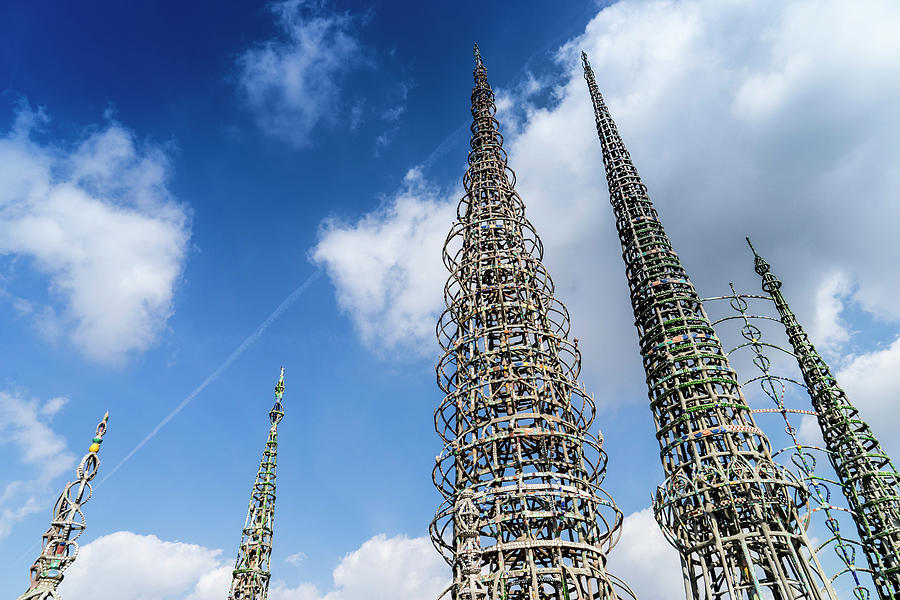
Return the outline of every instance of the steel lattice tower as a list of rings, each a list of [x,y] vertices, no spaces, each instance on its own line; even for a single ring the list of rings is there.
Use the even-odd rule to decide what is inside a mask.
[[[445,499],[431,526],[432,540],[453,568],[453,583],[448,590],[455,600],[536,600],[615,599],[632,593],[606,570],[606,553],[616,541],[622,515],[601,487],[606,458],[600,441],[588,432],[596,411],[593,400],[576,382],[580,369],[580,352],[568,339],[569,321],[566,308],[553,298],[554,285],[542,262],[542,244],[524,214],[524,204],[514,189],[515,176],[508,165],[497,123],[494,96],[476,45],[469,168],[463,180],[466,193],[458,205],[458,220],[449,233],[442,257],[451,274],[445,288],[446,310],[437,324],[438,337],[445,352],[437,367],[438,382],[446,396],[434,414],[437,431],[446,445],[434,468],[433,480]]]
[[[78,552],[77,538],[82,534],[86,526],[85,517],[80,507],[91,498],[92,492],[90,481],[96,476],[99,466],[98,452],[107,428],[108,411],[97,426],[95,435],[89,448],[76,469],[76,479],[67,484],[55,504],[50,527],[42,538],[42,550],[30,570],[30,587],[18,600],[59,600],[60,596],[57,589],[64,577],[64,572],[76,559]]]
[[[270,576],[270,560],[272,545],[276,489],[277,428],[284,415],[282,403],[284,391],[284,370],[282,366],[279,379],[275,387],[275,401],[269,415],[271,425],[257,475],[253,487],[247,516],[242,533],[242,539],[236,560],[229,595],[229,600],[266,600]]]
[[[900,599],[900,476],[867,423],[863,421],[800,325],[781,292],[782,283],[770,270],[770,265],[758,255],[748,239],[754,254],[755,271],[762,277],[762,288],[773,300],[797,359],[812,402],[831,462],[839,478],[860,535],[879,595],[884,599]]]
[[[586,56],[583,52],[584,71],[592,100],[618,233],[620,238],[660,451],[666,479],[658,489],[654,506],[657,518],[668,539],[680,552],[688,599],[816,599],[836,597],[800,523],[797,506],[806,501],[802,485],[772,461],[769,440],[756,425],[738,382],[697,294],[667,236],[598,89]]]

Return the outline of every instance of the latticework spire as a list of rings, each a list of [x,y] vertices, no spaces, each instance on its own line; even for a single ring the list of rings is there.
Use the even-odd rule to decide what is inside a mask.
[[[748,239],[755,258],[755,271],[762,277],[762,288],[773,300],[795,354],[816,413],[830,460],[840,480],[870,565],[878,593],[883,600],[900,598],[900,476],[869,426],[862,419],[811,342],[788,305],[781,291],[782,282],[770,271],[770,265],[758,255]]]
[[[593,103],[612,205],[622,248],[659,446],[666,480],[658,489],[654,507],[657,519],[670,542],[680,551],[688,599],[808,599],[835,598],[800,523],[797,506],[806,501],[801,484],[773,462],[768,439],[757,426],[701,302],[667,236],[598,89],[586,56],[583,52],[584,71]]]
[[[457,220],[445,244],[444,261],[451,274],[445,289],[447,308],[437,325],[438,336],[445,353],[437,366],[438,384],[447,395],[435,413],[437,431],[446,444],[433,473],[435,484],[446,499],[432,525],[433,542],[453,567],[452,597],[456,600],[594,600],[619,598],[625,588],[606,571],[606,553],[616,540],[622,514],[600,486],[606,467],[601,442],[588,432],[595,415],[594,401],[576,383],[580,370],[580,352],[568,338],[569,323],[567,309],[553,297],[554,286],[542,262],[542,244],[525,214],[498,130],[494,97],[476,45],[470,153]]]
[[[275,401],[269,415],[271,425],[258,472],[253,488],[246,521],[242,533],[242,539],[233,571],[233,577],[228,597],[232,600],[266,600],[270,576],[270,560],[272,548],[276,491],[277,427],[284,415],[282,401],[285,388],[284,383],[284,368],[282,367],[279,379],[275,388]]]
[[[42,550],[30,570],[30,587],[18,600],[43,600],[60,598],[57,588],[63,579],[65,570],[75,561],[78,553],[78,539],[87,525],[81,508],[91,497],[92,491],[90,482],[95,477],[99,467],[98,453],[106,431],[109,413],[107,412],[97,426],[95,435],[89,448],[76,469],[76,479],[67,484],[54,506],[50,528],[42,537]]]

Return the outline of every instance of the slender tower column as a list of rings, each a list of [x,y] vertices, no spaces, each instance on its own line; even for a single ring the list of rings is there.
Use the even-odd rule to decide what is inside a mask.
[[[269,415],[271,425],[258,472],[251,494],[251,499],[233,574],[229,595],[229,600],[266,600],[270,576],[270,558],[272,550],[276,488],[277,427],[284,415],[282,403],[284,391],[284,370],[282,366],[279,379],[275,388],[275,401]]]
[[[790,309],[781,291],[782,282],[770,271],[770,265],[756,253],[748,237],[748,242],[754,254],[755,271],[762,277],[762,288],[773,300],[795,354],[812,402],[832,464],[839,478],[860,535],[879,595],[883,600],[900,598],[900,476],[867,423],[860,418],[858,411],[850,402]]]
[[[663,467],[666,479],[657,492],[654,510],[665,535],[680,552],[688,599],[774,599],[782,600],[835,598],[800,522],[797,506],[806,501],[803,485],[772,461],[769,440],[757,426],[742,393],[736,374],[731,368],[697,294],[667,236],[598,89],[586,56],[583,52],[584,71],[593,104],[617,229],[620,238]]]
[[[86,526],[85,518],[80,507],[91,498],[92,491],[90,482],[95,477],[99,467],[98,453],[106,431],[109,413],[107,412],[96,428],[96,433],[88,450],[76,469],[76,479],[65,486],[54,507],[51,525],[42,538],[42,550],[30,570],[30,587],[18,600],[38,600],[61,599],[57,589],[64,577],[64,572],[76,559],[78,552],[77,538],[82,534]]]
[[[447,308],[436,328],[445,353],[437,366],[438,383],[446,395],[435,414],[436,429],[446,445],[434,468],[434,482],[445,499],[430,529],[436,546],[453,567],[453,585],[448,589],[455,600],[606,600],[632,594],[606,570],[607,552],[616,539],[622,515],[600,486],[606,467],[601,442],[588,432],[595,414],[594,400],[576,383],[580,370],[580,352],[568,338],[569,322],[566,308],[554,298],[554,285],[542,262],[542,243],[524,214],[524,204],[514,189],[515,176],[508,166],[496,118],[494,96],[476,45],[470,153],[458,215],[445,246],[444,261],[451,274],[444,291]]]

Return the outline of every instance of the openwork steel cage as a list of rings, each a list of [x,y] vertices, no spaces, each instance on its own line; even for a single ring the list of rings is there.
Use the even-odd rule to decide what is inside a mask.
[[[282,368],[279,379],[275,387],[275,401],[269,413],[270,426],[268,436],[252,491],[251,498],[234,569],[228,596],[229,600],[266,600],[270,575],[270,563],[274,530],[274,520],[276,493],[277,437],[277,428],[284,415],[282,402],[285,389],[284,380],[284,368]]]
[[[97,474],[100,462],[98,454],[106,432],[109,415],[108,411],[97,426],[95,435],[86,453],[76,469],[76,479],[68,483],[54,505],[51,525],[42,538],[42,550],[30,570],[30,584],[25,593],[20,596],[18,600],[38,600],[61,599],[57,589],[64,577],[64,573],[77,558],[79,548],[77,540],[86,529],[86,521],[81,507],[90,500],[92,493],[91,482]]]
[[[900,598],[900,475],[868,424],[863,419],[805,333],[781,292],[782,282],[771,272],[770,265],[756,253],[752,245],[755,271],[762,277],[762,288],[772,299],[798,362],[830,459],[855,520],[861,542],[872,572],[877,592],[883,600]]]
[[[596,84],[587,56],[583,54],[584,71],[592,101],[618,234],[620,239],[660,452],[666,478],[657,492],[653,509],[664,534],[680,553],[688,599],[808,599],[835,598],[802,526],[797,508],[807,502],[804,485],[772,460],[769,441],[757,425],[699,297],[671,243]]]
[[[730,311],[711,322],[718,332],[728,334],[728,325],[739,328],[739,336],[734,338],[734,346],[725,352],[731,360],[749,359],[747,378],[741,385],[757,418],[780,424],[785,434],[776,438],[786,445],[772,453],[773,459],[792,471],[807,489],[809,500],[800,519],[817,543],[816,553],[836,591],[851,590],[856,600],[869,600],[873,586],[872,571],[859,562],[865,554],[862,545],[855,535],[854,513],[841,500],[842,485],[829,467],[831,451],[816,444],[803,421],[817,416],[817,412],[801,407],[801,399],[808,397],[806,385],[795,376],[790,365],[796,357],[773,328],[781,325],[780,319],[771,315],[775,311],[771,297],[737,292],[732,284],[730,295],[706,298],[702,301],[708,309],[726,304]],[[785,370],[791,377],[775,372]]]
[[[444,354],[437,367],[438,383],[446,395],[435,414],[436,429],[445,445],[432,475],[445,500],[430,527],[434,544],[453,568],[453,585],[444,593],[455,599],[542,600],[609,599],[633,596],[627,587],[606,571],[606,553],[616,542],[623,515],[601,487],[606,459],[600,440],[588,432],[596,413],[593,399],[577,383],[581,359],[576,343],[569,341],[569,318],[566,308],[554,298],[554,285],[543,263],[541,240],[525,216],[523,202],[514,189],[515,175],[507,164],[492,91],[476,45],[475,85],[472,95],[472,138],[464,184],[466,193],[458,205],[458,218],[447,239],[443,257],[450,276],[445,288],[446,309],[436,328]]]

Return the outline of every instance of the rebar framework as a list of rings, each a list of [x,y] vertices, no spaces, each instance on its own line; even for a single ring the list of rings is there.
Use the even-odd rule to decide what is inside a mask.
[[[698,296],[664,230],[655,209],[600,94],[586,55],[582,53],[585,78],[591,95],[612,204],[625,264],[665,479],[657,491],[654,507],[659,525],[680,554],[688,599],[818,599],[835,597],[801,524],[797,507],[805,501],[805,488],[772,460],[769,441],[756,424],[744,398],[735,372],[730,366]]]
[[[272,548],[276,491],[277,428],[284,415],[282,401],[285,388],[284,383],[284,370],[282,366],[279,379],[275,387],[275,401],[269,413],[270,427],[265,447],[252,491],[248,512],[242,534],[242,540],[235,563],[231,585],[228,596],[229,600],[266,600],[270,576],[270,560]]]
[[[830,460],[840,480],[844,494],[853,513],[863,547],[870,565],[878,594],[883,600],[900,598],[900,476],[867,423],[860,418],[858,410],[849,400],[800,325],[781,292],[782,282],[771,273],[769,264],[757,254],[747,238],[754,255],[754,269],[762,278],[762,288],[773,300],[795,354],[814,408]]]
[[[817,455],[827,456],[831,453],[825,448],[803,443],[798,437],[798,432],[789,415],[801,414],[815,416],[817,412],[788,406],[785,401],[787,383],[806,390],[805,384],[793,378],[773,374],[770,369],[771,361],[765,353],[766,349],[776,350],[794,357],[793,353],[778,345],[762,340],[762,330],[755,324],[764,320],[780,322],[777,318],[766,315],[748,313],[748,299],[761,299],[771,302],[771,297],[737,293],[732,284],[730,296],[703,299],[704,304],[718,300],[727,300],[736,315],[721,318],[711,323],[714,328],[726,321],[738,320],[742,323],[740,332],[745,342],[725,352],[729,357],[739,349],[751,349],[754,356],[752,361],[761,373],[741,383],[745,391],[750,383],[758,382],[763,393],[775,404],[775,408],[755,408],[751,412],[762,415],[778,414],[782,419],[784,430],[790,439],[790,445],[773,452],[772,456],[794,472],[806,487],[811,501],[807,506],[809,512],[801,518],[815,524],[817,513],[821,513],[824,525],[830,534],[828,538],[820,541],[816,551],[818,557],[827,546],[831,548],[840,563],[839,570],[830,577],[832,584],[843,575],[847,574],[853,579],[853,595],[858,600],[868,600],[871,594],[859,574],[872,572],[856,564],[856,548],[862,546],[859,540],[842,532],[839,517],[842,513],[851,518],[853,513],[846,507],[836,505],[832,500],[832,487],[842,486],[820,472],[816,473]]]
[[[453,599],[534,600],[612,599],[634,595],[606,570],[606,552],[614,545],[623,516],[600,485],[606,469],[601,441],[588,432],[595,415],[594,401],[576,382],[581,367],[578,346],[568,340],[569,320],[566,308],[554,298],[554,285],[542,262],[542,243],[525,215],[523,202],[514,189],[515,175],[509,167],[496,120],[494,96],[476,45],[469,168],[464,178],[465,195],[458,205],[458,219],[447,238],[442,258],[451,274],[445,288],[446,309],[436,327],[444,354],[437,366],[438,385],[447,394],[435,413],[435,427],[445,445],[433,472],[434,483],[445,498],[431,526],[432,541],[453,568],[453,583],[448,590]]]
[[[64,577],[64,572],[76,559],[79,548],[77,541],[87,525],[81,508],[92,496],[91,480],[96,476],[99,466],[98,453],[106,431],[109,413],[107,412],[97,426],[95,435],[89,448],[76,469],[76,479],[68,483],[54,505],[50,527],[42,537],[42,551],[30,569],[30,586],[17,600],[36,600],[61,599],[57,589]]]

